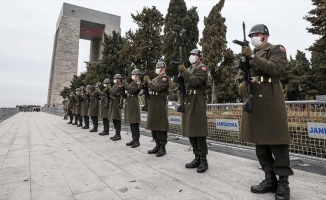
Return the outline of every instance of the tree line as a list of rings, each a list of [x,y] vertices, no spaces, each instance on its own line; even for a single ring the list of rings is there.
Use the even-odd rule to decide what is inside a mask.
[[[86,72],[74,76],[69,87],[65,87],[60,94],[63,98],[80,86],[93,85],[97,82],[101,82],[106,78],[113,79],[114,74],[118,73],[130,80],[130,72],[136,67],[143,72],[148,72],[151,79],[155,77],[155,65],[157,61],[162,60],[167,64],[167,75],[171,77],[178,74],[177,66],[170,65],[171,61],[179,61],[179,48],[182,48],[182,58],[185,65],[189,67],[188,54],[192,49],[201,47],[203,54],[203,62],[209,68],[209,85],[207,89],[207,98],[209,103],[239,102],[239,98],[237,86],[235,79],[238,70],[235,66],[235,61],[240,55],[233,52],[227,45],[226,35],[227,29],[225,23],[226,19],[220,14],[226,0],[220,0],[211,10],[208,16],[204,18],[204,25],[203,36],[199,40],[198,22],[199,18],[196,6],[188,9],[184,0],[171,0],[165,17],[155,6],[149,7],[144,7],[142,11],[130,14],[134,23],[138,26],[135,31],[128,30],[123,38],[120,33],[114,31],[109,35],[104,34],[102,56],[100,60],[86,63]],[[326,2],[322,0],[311,0],[314,7],[303,19],[311,23],[311,27],[307,28],[308,32],[321,37],[308,48],[312,55],[309,61],[303,51],[297,50],[295,57],[291,56],[281,78],[281,82],[286,100],[309,100],[314,99],[315,95],[326,95],[326,16]],[[177,100],[176,94],[173,93],[174,83],[171,83],[169,100]]]

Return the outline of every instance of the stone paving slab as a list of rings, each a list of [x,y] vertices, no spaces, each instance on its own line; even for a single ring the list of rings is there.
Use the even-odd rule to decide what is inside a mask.
[[[172,142],[168,142],[166,155],[160,158],[147,154],[147,150],[152,149],[154,145],[149,137],[141,136],[141,146],[135,149],[125,146],[125,143],[131,141],[131,135],[122,131],[122,140],[114,142],[108,138],[115,133],[110,131],[110,136],[101,136],[68,124],[61,117],[45,113],[18,113],[18,114],[0,123],[0,200],[23,199],[37,199],[88,200],[93,199],[97,200],[144,199],[153,200],[174,199],[178,200],[183,199],[188,200],[195,199],[208,200],[219,199],[223,200],[230,199],[270,200],[274,199],[274,194],[252,194],[249,189],[251,185],[259,183],[263,177],[263,173],[260,169],[257,161],[247,159],[216,152],[210,151],[208,156],[209,170],[203,174],[196,173],[196,169],[185,169],[183,165],[193,159],[192,152],[187,150],[187,146]],[[294,170],[295,176],[290,177],[291,199],[326,199],[326,178],[321,175],[298,170]]]

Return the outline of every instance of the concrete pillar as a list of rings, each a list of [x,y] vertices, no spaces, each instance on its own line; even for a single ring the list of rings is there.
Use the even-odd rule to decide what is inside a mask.
[[[90,62],[94,61],[98,61],[100,59],[101,51],[101,42],[102,42],[101,38],[93,38],[92,40],[91,38],[90,49],[90,56],[89,60]]]
[[[55,44],[54,44],[52,60],[49,85],[49,90],[47,103],[52,106],[53,104],[57,105],[62,104],[63,98],[59,95],[65,86],[69,86],[70,82],[74,75],[77,75],[78,65],[78,52],[79,48],[80,28],[80,19],[66,16],[62,16],[59,24],[55,38]]]

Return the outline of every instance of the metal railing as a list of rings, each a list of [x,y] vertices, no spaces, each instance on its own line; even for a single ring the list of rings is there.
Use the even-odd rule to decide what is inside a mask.
[[[1,122],[10,117],[18,113],[19,112],[19,108],[0,108],[0,122]]]
[[[301,157],[306,157],[326,161],[326,101],[286,101],[286,106],[289,130],[293,143],[289,145],[289,149],[292,154]],[[229,103],[225,104],[207,104],[207,119],[208,135],[207,139],[211,142],[230,146],[253,149],[255,145],[252,143],[241,141],[239,135],[240,133],[242,109],[242,103]],[[309,123],[321,124],[325,126],[325,129],[320,128],[321,131],[325,131],[325,134],[320,134],[324,137],[317,138],[315,137],[311,137],[308,129]],[[224,130],[217,127],[217,119],[230,120],[239,123],[237,124],[238,130]],[[178,136],[181,136],[181,122],[175,123],[170,120],[169,127],[169,132]],[[63,115],[63,108],[43,108],[42,111],[58,115]],[[181,113],[176,112],[175,108],[169,108],[169,118],[179,119],[181,117]],[[146,118],[142,118],[140,127],[146,128]],[[146,112],[142,112],[142,115],[146,115]],[[124,124],[124,120],[122,120],[122,124]]]

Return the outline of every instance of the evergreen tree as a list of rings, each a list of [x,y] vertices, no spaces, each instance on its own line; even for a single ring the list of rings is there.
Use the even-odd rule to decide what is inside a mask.
[[[308,28],[307,27],[308,32],[316,35],[322,36],[317,40],[316,40],[314,44],[309,47],[309,50],[321,53],[326,54],[326,5],[326,1],[324,0],[312,0],[313,5],[316,6],[316,7],[307,13],[309,14],[305,16],[304,19],[310,22],[312,27]]]
[[[310,96],[314,95],[315,91],[314,90],[314,83],[312,79],[312,71],[310,67],[310,64],[304,53],[298,50],[296,55],[295,60],[290,61],[288,69],[290,70],[288,71],[289,77],[289,83],[287,87],[288,94],[290,94],[289,96],[290,100],[300,100],[309,99]]]
[[[192,7],[188,12],[187,9],[186,4],[184,0],[170,0],[168,11],[165,18],[164,25],[164,39],[163,48],[164,60],[168,67],[167,74],[171,76],[173,75],[177,75],[178,71],[176,66],[169,64],[173,61],[178,61],[180,56],[179,53],[179,48],[182,47],[182,59],[187,67],[188,63],[189,53],[192,49],[196,48],[196,44],[198,43],[198,25],[199,17],[197,12],[196,7]]]
[[[162,52],[163,36],[161,35],[162,29],[164,22],[164,16],[159,12],[154,5],[152,8],[144,7],[141,13],[131,14],[134,21],[138,26],[135,32],[129,30],[126,34],[126,44],[122,50],[119,54],[121,59],[127,59],[128,63],[133,63],[139,68],[143,70],[151,71],[150,76],[157,76],[154,74],[155,66],[157,61],[162,58]],[[130,72],[134,67],[129,67]]]
[[[316,92],[317,95],[326,95],[326,54],[322,53],[314,52],[313,50],[311,58],[311,63],[313,75],[313,79]]]
[[[71,92],[69,87],[64,87],[62,91],[61,90],[60,95],[63,99],[64,98],[70,95],[70,91]]]
[[[120,33],[113,31],[111,35],[104,34],[104,39],[102,55],[102,59],[98,61],[92,62],[87,62],[87,67],[86,65],[87,70],[85,79],[85,83],[93,85],[97,82],[102,82],[106,78],[110,78],[111,82],[115,74],[121,74],[121,76],[125,76],[127,68],[127,64],[126,60],[119,55],[119,53],[122,49],[125,43],[125,39],[121,37]]]
[[[218,89],[217,86],[217,82],[222,78],[219,72],[224,71],[220,66],[232,66],[225,63],[221,65],[225,60],[230,60],[234,59],[233,53],[227,53],[227,47],[226,34],[227,28],[225,24],[225,18],[221,16],[221,11],[224,5],[225,0],[220,0],[220,2],[215,5],[211,10],[208,16],[209,17],[205,17],[204,22],[205,27],[203,31],[203,38],[201,38],[200,43],[202,47],[204,57],[203,61],[207,66],[209,68],[212,79],[212,103],[217,103],[217,97],[216,93]],[[229,55],[232,58],[228,58]]]

